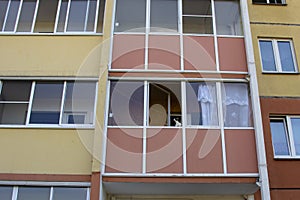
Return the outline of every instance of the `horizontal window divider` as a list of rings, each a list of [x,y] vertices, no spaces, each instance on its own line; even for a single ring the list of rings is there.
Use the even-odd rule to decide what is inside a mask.
[[[229,38],[244,38],[244,36],[234,35],[218,35],[217,33],[217,37],[222,37],[226,38],[224,37]]]
[[[5,185],[22,186],[46,186],[50,187],[54,186],[64,186],[71,187],[69,186],[78,187],[90,187],[91,185],[91,183],[89,182],[56,182],[32,181],[0,181],[0,185]]]
[[[153,35],[164,36],[180,36],[180,33],[178,32],[173,32],[175,33],[171,32],[149,32],[149,36]]]
[[[72,32],[62,33],[35,33],[19,32],[0,32],[0,35],[5,35],[22,36],[68,36],[72,35],[85,36],[103,36],[103,33],[86,33],[78,32],[70,33]]]
[[[198,33],[200,34],[196,33],[184,33],[181,35],[186,36],[192,36],[207,37],[212,37],[215,35],[213,34],[202,34]]]
[[[254,130],[254,127],[224,127],[224,130],[231,130],[229,129],[236,130]]]
[[[3,103],[10,104],[27,104],[30,102],[28,101],[0,101],[0,104],[5,104]]]
[[[79,125],[74,126],[64,125],[49,125],[45,124],[41,125],[40,124],[32,125],[34,124],[22,125],[9,125],[5,124],[7,125],[0,125],[0,129],[4,129],[6,128],[10,129],[14,128],[27,129],[73,129],[71,130],[80,129],[86,129],[90,130],[95,129],[95,126],[93,125],[77,126]]]
[[[22,77],[10,76],[6,76],[4,77],[0,77],[0,80],[15,80],[13,81],[20,80],[38,81],[40,80],[43,81],[43,80],[52,81],[77,81],[75,80],[82,81],[96,81],[96,83],[99,79],[99,77],[75,77],[77,76],[71,77],[72,76],[66,77],[58,77],[54,76],[32,77],[26,76],[28,77]]]
[[[188,173],[184,174],[176,173],[103,173],[103,177],[108,176],[119,177],[117,176],[128,177],[259,177],[259,174],[257,173],[215,173],[198,173],[200,174],[194,173]]]
[[[212,15],[190,15],[186,14],[188,15],[183,14],[182,16],[185,17],[193,17],[206,18],[212,18]]]
[[[300,158],[300,156],[274,156],[274,159],[277,160],[299,160]]]
[[[146,33],[144,32],[114,32],[113,35],[146,35]]]
[[[199,130],[204,129],[210,129],[215,130],[215,129],[219,130],[222,128],[219,126],[208,126],[194,125],[186,125],[186,127],[184,128],[189,129],[201,129]]]
[[[299,75],[300,73],[300,72],[296,71],[297,72],[290,72],[276,71],[262,71],[263,74],[274,74],[272,75],[276,74],[280,74],[295,75]]]

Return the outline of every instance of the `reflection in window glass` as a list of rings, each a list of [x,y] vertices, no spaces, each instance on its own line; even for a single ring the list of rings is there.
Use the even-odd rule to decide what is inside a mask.
[[[96,86],[95,82],[68,82],[65,97],[63,116],[63,121],[61,121],[65,124],[93,124],[94,108]]]
[[[32,108],[30,119],[30,123],[35,124],[58,124],[59,122],[61,103],[63,88],[63,83],[61,82],[37,82],[35,87],[35,91],[33,99]]]
[[[176,0],[152,0],[151,3],[151,11],[150,16],[151,14],[150,20],[151,32],[178,32],[178,4]]]
[[[143,32],[145,31],[146,19],[146,0],[117,0],[116,2],[116,6],[115,27],[115,32],[133,31],[134,32]]]
[[[4,31],[14,31],[15,26],[18,13],[20,4],[20,1],[18,0],[12,0],[10,4],[7,17],[4,29]]]
[[[13,187],[9,186],[0,186],[0,199],[3,200],[10,200],[12,199]]]
[[[84,31],[85,29],[85,23],[87,7],[87,1],[83,0],[72,0],[70,6],[68,21],[67,31]]]
[[[184,18],[183,16],[183,31],[184,33],[207,34],[212,34],[213,32],[212,18],[210,17],[189,17],[185,16]]]
[[[300,118],[291,118],[292,130],[293,134],[294,144],[296,152],[296,155],[300,155]]]
[[[120,82],[112,81],[110,91],[110,100],[109,121],[109,125],[127,126],[131,125],[132,126],[143,126],[144,104],[144,87],[143,82]]]
[[[34,32],[41,33],[53,33],[55,25],[56,13],[58,6],[58,1],[40,0],[39,1],[38,11],[35,24]]]
[[[291,49],[291,45],[289,41],[278,41],[278,46],[280,57],[282,71],[288,71],[293,72],[295,71],[293,59],[293,54]]]
[[[227,1],[229,0],[215,0],[215,8],[216,18],[217,34],[220,35],[243,35],[241,18],[239,1],[237,0]]]
[[[251,126],[251,111],[249,103],[249,97],[248,88],[247,84],[239,83],[225,83],[223,84],[222,93],[223,105],[224,125],[227,127],[247,127]]]
[[[51,200],[86,200],[87,198],[87,188],[74,188],[54,187],[53,192],[53,199]]]
[[[2,31],[5,18],[8,4],[8,1],[6,0],[0,0],[0,31]]]
[[[184,0],[182,1],[183,7],[183,14],[186,15],[210,15],[212,14],[211,5],[211,0]]]
[[[88,10],[87,21],[85,26],[85,30],[90,32],[94,31],[95,21],[97,5],[97,1],[95,0],[90,0],[88,6]]]
[[[195,125],[214,126],[218,125],[217,103],[216,96],[216,88],[214,83],[199,83],[193,82],[195,83],[187,83],[187,88],[186,92],[187,96],[187,125]]]
[[[35,15],[36,0],[23,0],[21,12],[18,23],[17,32],[31,32],[32,25],[33,21],[34,13]]]
[[[272,141],[275,155],[290,155],[287,137],[285,126],[285,123],[283,119],[273,119],[275,120],[271,120],[270,124],[272,137]]]
[[[17,200],[49,200],[50,194],[50,188],[48,187],[19,187],[18,190],[18,195]]]
[[[262,40],[259,42],[260,46],[260,50],[262,62],[264,72],[265,71],[276,71],[276,68],[274,55],[273,50],[272,41],[264,41]]]

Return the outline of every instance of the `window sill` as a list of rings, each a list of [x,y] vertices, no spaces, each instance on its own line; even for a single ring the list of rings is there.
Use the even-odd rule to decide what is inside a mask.
[[[0,125],[0,129],[34,129],[75,129],[86,129],[88,130],[95,129],[95,126],[93,125],[52,125],[44,124],[42,125]]]
[[[263,71],[262,74],[269,74],[276,75],[274,74],[281,75],[299,75],[300,73],[298,72],[283,72],[269,71],[271,72],[267,71]]]
[[[275,155],[274,160],[300,160],[300,156],[276,156]]]
[[[276,6],[286,6],[289,4],[283,3],[264,3],[254,2],[251,4],[256,5],[261,5]]]

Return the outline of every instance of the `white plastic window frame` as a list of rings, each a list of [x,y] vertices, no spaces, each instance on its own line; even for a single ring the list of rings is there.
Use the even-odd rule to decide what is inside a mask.
[[[297,155],[296,153],[296,149],[294,143],[294,137],[293,130],[292,126],[291,119],[296,118],[300,119],[300,116],[276,116],[274,117],[270,117],[270,123],[272,119],[273,120],[282,120],[284,124],[285,132],[287,140],[288,149],[289,151],[289,155],[276,155],[275,153],[275,149],[273,143],[272,141],[273,151],[274,158],[283,159],[300,159],[300,155]]]
[[[96,113],[97,94],[98,88],[98,82],[96,81],[89,81],[89,82],[93,82],[95,85],[95,91],[94,96],[95,94],[93,109],[93,113],[88,116],[91,120],[92,118],[92,123],[90,124],[73,124],[63,123],[64,115],[65,113],[68,114],[71,112],[65,112],[64,111],[65,95],[67,88],[67,83],[71,81],[53,80],[53,82],[62,82],[63,84],[63,89],[61,101],[60,110],[59,123],[57,124],[34,124],[30,123],[30,119],[33,101],[34,94],[35,90],[35,86],[37,81],[30,81],[32,82],[29,101],[25,101],[11,102],[9,103],[24,103],[28,104],[27,113],[25,119],[25,124],[0,124],[0,128],[3,127],[36,127],[41,128],[43,127],[48,128],[52,127],[55,128],[59,127],[60,128],[94,128],[95,125]],[[86,117],[87,116],[87,112],[79,112],[81,113],[85,113]],[[78,81],[81,82],[87,82],[87,81],[82,80],[84,81]],[[1,103],[5,103],[5,101],[1,101]],[[76,114],[78,112],[72,112],[72,113]]]
[[[89,200],[90,198],[90,184],[88,183],[52,183],[54,184],[43,182],[27,182],[23,184],[25,185],[21,184],[24,182],[18,182],[20,181],[15,182],[18,184],[13,184],[13,182],[8,182],[4,181],[4,182],[0,184],[0,186],[11,187],[12,187],[12,193],[11,200],[18,200],[18,193],[19,187],[36,187],[38,188],[43,187],[48,188],[50,189],[49,200],[53,200],[53,198],[54,188],[58,187],[69,188],[85,188],[86,190],[86,199],[84,200]]]
[[[54,29],[52,33],[46,33],[48,34],[102,34],[103,30],[101,32],[97,32],[98,18],[99,13],[100,9],[100,1],[103,1],[101,0],[95,0],[97,1],[97,5],[95,17],[94,22],[94,30],[92,31],[71,31],[67,31],[67,29],[69,14],[71,2],[73,0],[68,0],[68,3],[66,16],[64,24],[64,31],[60,32],[57,31],[58,22],[60,11],[62,0],[57,0],[58,2],[58,6],[56,11],[56,15]],[[24,0],[20,0],[20,2],[16,19],[14,29],[13,31],[6,31],[4,30],[6,23],[11,3],[12,0],[9,0],[8,3],[4,20],[3,25],[1,28],[0,33],[11,34],[9,33],[26,34],[46,34],[42,33],[34,32],[35,25],[38,12],[39,4],[40,0],[36,0],[36,4],[34,14],[33,20],[31,24],[31,31],[29,32],[18,32],[17,29],[22,9],[22,5]],[[88,15],[89,15],[88,11],[88,7],[87,5],[85,24],[85,30],[86,28]],[[88,6],[90,1],[91,0],[85,0],[88,2]]]
[[[295,53],[293,42],[291,39],[276,39],[260,38],[258,41],[259,51],[260,57],[260,61],[263,74],[264,73],[298,73],[298,67],[296,58]],[[294,71],[283,71],[282,68],[280,56],[278,44],[278,42],[289,42],[290,44],[292,55],[294,66]],[[262,55],[262,51],[260,47],[260,42],[262,41],[267,41],[272,42],[273,53],[275,61],[275,66],[276,70],[274,71],[270,71],[264,70]]]

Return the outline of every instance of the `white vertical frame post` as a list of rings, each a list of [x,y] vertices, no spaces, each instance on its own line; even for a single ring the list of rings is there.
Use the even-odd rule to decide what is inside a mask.
[[[21,0],[19,5],[17,17],[15,23],[14,31],[13,32],[15,33],[17,29],[19,21],[20,15],[22,8],[23,4],[23,0]]]
[[[38,11],[39,5],[40,0],[37,0],[35,10],[33,19],[31,27],[31,33],[35,32],[34,31],[36,20]]]
[[[94,92],[95,96],[94,99],[93,112],[92,119],[93,117],[92,121],[92,125],[94,126],[96,122],[95,123],[96,119],[96,115],[97,117],[96,112],[97,108],[96,110],[98,97],[98,93],[99,85],[98,87],[98,82],[99,81],[95,82],[95,94]],[[107,93],[106,95],[108,95]]]
[[[33,81],[31,87],[31,89],[29,101],[27,112],[26,120],[25,124],[28,125],[30,121],[30,116],[32,108],[34,94],[35,92],[36,81]]]
[[[255,63],[253,46],[252,39],[248,9],[247,0],[240,0],[241,4],[241,10],[245,39],[245,43],[248,69],[250,77],[250,91],[252,95],[251,101],[252,103],[255,132],[256,144],[257,154],[258,166],[260,178],[261,188],[261,196],[262,200],[270,200],[270,193],[267,164],[265,148],[263,128],[261,113],[259,93],[258,88],[258,84],[256,72],[256,67]]]
[[[143,144],[142,161],[142,173],[145,174],[147,169],[146,167],[147,161],[146,162],[147,152],[147,128],[149,116],[148,114],[149,100],[148,102],[149,93],[149,85],[148,81],[144,81],[144,106],[143,125]]]
[[[181,97],[182,105],[181,103],[182,109],[182,114],[181,112],[182,120],[181,119],[182,127],[182,148],[183,166],[183,174],[186,175],[187,173],[187,166],[186,149],[187,151],[186,144],[186,111],[186,107],[187,103],[186,98],[186,83],[187,82],[183,81],[181,83]]]
[[[222,95],[222,87],[224,87],[223,82],[216,82],[216,94],[218,109],[218,117],[221,134],[221,141],[222,151],[223,169],[223,173],[226,174],[227,174],[227,164],[226,147],[225,138],[224,121],[225,123],[224,116],[223,102]]]
[[[290,153],[292,157],[296,156],[296,150],[294,141],[293,126],[292,128],[291,117],[289,116],[287,116],[285,122],[286,120],[286,126],[285,124],[286,132],[286,136],[288,141],[289,139],[289,145],[291,153],[290,151]]]
[[[180,37],[180,67],[181,71],[184,71],[184,49],[183,32],[183,13],[182,0],[178,0],[178,29]]]
[[[53,198],[53,194],[54,188],[52,187],[51,186],[50,191],[49,200],[52,200]]]
[[[87,4],[86,11],[85,15],[86,13],[85,18],[84,30],[82,31],[86,32],[88,20],[89,13],[90,1],[91,0],[87,0]]]
[[[97,0],[96,9],[95,17],[94,22],[94,31],[92,32],[96,33],[97,31],[97,29],[99,21],[98,22],[99,10],[101,9],[100,5],[100,1],[103,1],[101,0]],[[114,11],[113,14],[114,16]],[[114,22],[113,20],[113,22],[112,25]],[[105,5],[104,6],[105,8]]]
[[[72,0],[68,0],[68,3],[66,15],[64,27],[64,33],[67,32],[67,28],[69,19],[69,15],[71,3]]]
[[[148,68],[149,62],[148,64],[149,58],[148,54],[149,52],[149,41],[150,25],[150,16],[151,12],[150,7],[151,7],[151,3],[150,1],[152,0],[146,0],[146,19],[145,36],[145,68],[143,69],[147,70]]]
[[[215,5],[214,0],[211,0],[212,17],[213,25],[213,32],[214,42],[215,56],[216,66],[216,70],[217,72],[220,71],[219,57],[218,44],[217,30],[216,19]]]
[[[17,200],[18,194],[18,187],[16,186],[13,187],[12,200]]]
[[[64,105],[66,93],[67,86],[67,82],[65,81],[64,81],[62,94],[61,103],[60,110],[59,125],[63,124],[62,123],[63,117]],[[73,91],[74,89],[75,86],[76,88],[75,83],[75,81],[74,84]],[[72,106],[73,108],[73,105]]]
[[[109,71],[111,68],[113,56],[113,52],[114,36],[115,21],[117,2],[119,0],[114,0],[112,1],[113,3],[113,7],[112,20],[110,38],[110,47],[109,54],[108,69]]]
[[[59,0],[58,3],[57,11],[56,16],[54,28],[54,33],[57,33],[57,28],[59,20],[60,14],[60,12],[62,1],[63,0]]]

